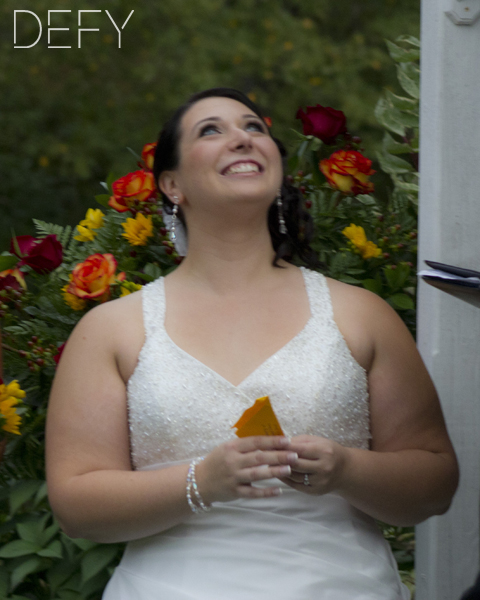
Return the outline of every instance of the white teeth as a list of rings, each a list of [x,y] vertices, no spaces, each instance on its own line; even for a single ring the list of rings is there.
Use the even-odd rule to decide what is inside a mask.
[[[257,172],[259,172],[259,169],[258,165],[251,163],[239,163],[241,164],[236,164],[230,167],[225,173],[225,175],[236,173]]]

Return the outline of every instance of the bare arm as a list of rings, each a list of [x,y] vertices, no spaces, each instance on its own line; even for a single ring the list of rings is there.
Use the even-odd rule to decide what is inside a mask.
[[[156,471],[133,471],[130,462],[125,384],[119,373],[115,358],[117,336],[126,334],[119,325],[129,314],[119,300],[91,310],[75,328],[64,350],[52,389],[48,413],[47,432],[47,475],[50,503],[60,523],[68,535],[103,542],[125,541],[158,533],[191,517],[191,512],[186,499],[186,480],[188,465],[180,465]],[[226,443],[214,450],[198,468],[197,478],[201,482],[205,502],[226,501],[239,497],[262,497],[279,493],[276,489],[258,489],[249,485],[252,481],[286,475],[290,468],[285,464],[292,460],[292,455],[285,451],[286,440],[282,438],[250,438]]]
[[[345,448],[334,442],[312,436],[302,436],[293,440],[290,448],[301,456],[293,469],[292,479],[298,483],[285,480],[301,492],[312,493],[337,492],[356,507],[376,518],[395,525],[412,525],[448,509],[458,482],[458,468],[454,452],[447,433],[439,402],[434,387],[419,355],[412,337],[397,314],[384,302],[369,292],[354,289],[348,291],[351,295],[348,304],[354,320],[362,323],[362,335],[352,338],[353,346],[361,337],[363,346],[371,345],[372,352],[364,352],[363,359],[369,356],[368,377],[370,400],[372,443],[371,450]],[[303,473],[310,473],[311,489],[303,485]]]

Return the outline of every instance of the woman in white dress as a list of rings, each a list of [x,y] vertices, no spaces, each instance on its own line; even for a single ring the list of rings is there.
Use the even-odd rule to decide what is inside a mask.
[[[296,195],[283,179],[282,146],[272,138],[257,107],[239,91],[218,88],[198,94],[177,111],[160,136],[154,168],[167,212],[175,205],[177,236],[181,219],[188,226],[188,254],[176,271],[145,286],[141,291],[94,308],[76,325],[63,354],[52,389],[47,426],[47,468],[50,502],[66,534],[102,542],[129,541],[126,552],[104,594],[105,600],[266,600],[401,600],[410,597],[374,519],[398,525],[411,525],[447,510],[457,485],[457,465],[435,390],[408,331],[394,311],[376,295],[287,262],[296,253],[309,263],[309,223]],[[287,437],[234,437],[231,427],[257,397],[268,395]]]

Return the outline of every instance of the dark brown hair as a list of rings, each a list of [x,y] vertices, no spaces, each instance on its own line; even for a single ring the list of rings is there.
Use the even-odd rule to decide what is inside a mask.
[[[276,262],[280,259],[293,263],[297,257],[310,267],[318,269],[322,267],[316,254],[310,246],[314,234],[312,216],[306,211],[303,205],[303,198],[299,190],[288,182],[285,175],[287,153],[282,141],[272,136],[281,154],[284,174],[281,190],[284,217],[287,230],[287,234],[279,234],[279,224],[278,209],[275,200],[271,205],[268,212],[268,225],[272,243],[275,252],[274,265],[279,266]],[[263,120],[264,116],[258,107],[244,94],[236,89],[219,87],[205,90],[195,94],[177,109],[165,124],[159,136],[155,154],[153,172],[158,186],[159,177],[162,172],[177,169],[179,161],[180,124],[183,116],[193,104],[203,99],[211,97],[224,97],[233,99],[245,105]],[[172,213],[173,204],[167,196],[159,189],[163,202],[163,208],[168,214]],[[180,208],[178,215],[186,229],[186,224],[184,216]]]

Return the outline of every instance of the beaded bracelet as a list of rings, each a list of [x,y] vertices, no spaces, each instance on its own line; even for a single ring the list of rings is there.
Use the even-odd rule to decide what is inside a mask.
[[[196,481],[195,468],[205,457],[201,457],[193,460],[190,464],[187,476],[186,496],[190,508],[193,513],[196,514],[200,512],[207,512],[212,508],[206,506],[200,494]],[[195,497],[199,505],[198,507],[194,502],[192,496],[192,488]]]

